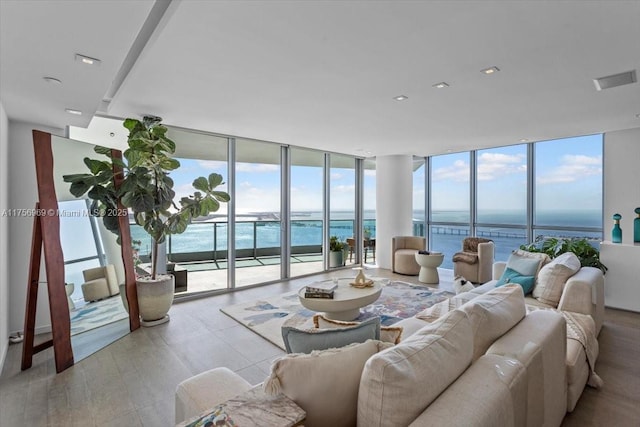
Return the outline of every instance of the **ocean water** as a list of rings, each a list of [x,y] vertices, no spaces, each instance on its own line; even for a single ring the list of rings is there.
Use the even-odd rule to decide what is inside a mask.
[[[170,249],[171,253],[183,253],[222,250],[227,249],[227,222],[198,222],[191,224],[183,234],[171,236]],[[236,223],[236,249],[243,249],[280,247],[280,221],[257,219],[274,215],[259,214],[249,220],[240,219]],[[292,215],[291,239],[293,246],[322,245],[322,212],[299,212]],[[468,235],[469,226],[433,225],[430,250],[444,252],[445,258],[442,267],[452,268],[451,256],[461,249],[462,239]],[[541,226],[594,227],[598,228],[602,226],[602,219],[600,211],[568,211],[540,212],[536,217],[536,223]],[[495,260],[506,260],[513,249],[527,243],[524,229],[497,227],[479,227],[476,234],[493,239],[496,245]],[[479,222],[494,224],[525,225],[526,219],[524,212],[512,211],[485,211],[478,214]],[[338,236],[342,240],[353,236],[354,218],[353,212],[331,212],[330,235]],[[538,234],[549,236],[593,238],[597,241],[602,238],[602,233],[581,231],[577,232],[550,230],[537,230]],[[469,221],[467,212],[449,211],[433,212],[433,222],[460,222]],[[142,241],[140,252],[143,256],[150,252],[151,240],[140,226],[131,225],[132,239]],[[364,226],[370,230],[372,238],[376,236],[375,212],[368,211],[364,215]],[[423,223],[424,215],[417,211],[414,214],[414,234],[424,235]]]

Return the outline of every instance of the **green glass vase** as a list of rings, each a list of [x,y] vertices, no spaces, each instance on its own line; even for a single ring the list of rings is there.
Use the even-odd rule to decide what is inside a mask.
[[[640,207],[636,207],[634,211],[638,216],[634,220],[634,243],[640,243]]]
[[[612,230],[612,242],[615,243],[622,243],[622,231],[620,225],[620,221],[622,217],[620,214],[617,213],[613,215],[614,225],[613,229]]]

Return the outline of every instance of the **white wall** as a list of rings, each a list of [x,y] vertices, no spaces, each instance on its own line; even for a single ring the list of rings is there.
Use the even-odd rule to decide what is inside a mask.
[[[634,212],[635,207],[640,207],[640,127],[628,130],[605,133],[604,140],[604,239],[610,241],[613,224],[612,216],[616,213],[622,214],[621,226],[623,234],[623,243],[633,243],[633,220],[636,216]]]
[[[9,121],[9,145],[8,150],[9,178],[10,182],[8,200],[9,207],[13,209],[33,209],[37,200],[37,191],[33,145],[32,130],[37,129],[64,137],[64,130],[23,122]],[[25,216],[13,216],[8,219],[9,234],[9,276],[9,328],[11,332],[22,331],[24,326],[24,317],[33,223],[33,218]],[[40,285],[39,290],[36,317],[36,333],[50,330],[50,317],[46,285]]]
[[[391,269],[391,239],[395,236],[411,236],[413,232],[412,227],[412,211],[413,189],[412,156],[408,155],[391,155],[376,157],[376,255],[377,263],[380,268]]]
[[[8,218],[1,213],[5,210],[9,208],[8,199],[8,194],[9,190],[8,179],[9,174],[8,167],[8,119],[6,113],[2,104],[0,102],[0,371],[1,373],[8,347],[9,325],[9,272],[8,268],[9,264],[8,255]]]

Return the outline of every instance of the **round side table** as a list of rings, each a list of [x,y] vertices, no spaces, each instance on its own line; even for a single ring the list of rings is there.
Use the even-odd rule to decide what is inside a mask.
[[[431,252],[428,254],[424,254],[416,253],[415,256],[416,262],[421,266],[418,279],[421,283],[432,284],[439,284],[439,275],[437,269],[442,263],[444,259],[444,254],[439,252]]]

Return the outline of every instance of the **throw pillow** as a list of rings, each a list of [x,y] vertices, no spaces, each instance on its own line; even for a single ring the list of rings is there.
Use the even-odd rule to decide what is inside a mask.
[[[471,325],[468,317],[463,311],[455,310],[439,320],[424,327],[399,344],[374,355],[367,361],[361,377],[357,404],[358,426],[407,426],[453,382],[465,371],[471,362],[473,347],[473,338]]]
[[[501,287],[495,288],[488,292],[475,298],[459,308],[468,314],[473,330],[473,362],[483,355],[496,339],[503,335],[524,318],[526,310],[523,290],[521,286],[513,285],[508,285]]]
[[[527,276],[521,274],[517,271],[511,268],[507,267],[501,277],[496,284],[496,288],[507,284],[514,283],[522,286],[525,295],[529,293],[533,290],[535,283],[535,278],[533,275]]]
[[[327,329],[346,328],[356,326],[361,324],[361,322],[353,321],[352,322],[329,319],[320,314],[316,314],[313,318],[315,328],[322,329]],[[403,330],[403,327],[385,326],[380,326],[380,341],[387,342],[394,344],[398,344],[400,342]]]
[[[319,351],[315,351],[310,354],[295,354],[287,355],[275,361],[272,367],[270,377],[263,383],[266,394],[275,395],[282,393],[298,404],[307,413],[304,425],[308,427],[325,426],[356,426],[359,383],[364,365],[369,358],[380,351],[392,346],[392,344],[370,340],[363,343],[350,345],[342,348]]]
[[[342,347],[354,343],[362,343],[369,339],[379,340],[380,336],[380,319],[377,317],[365,320],[357,325],[331,329],[300,329],[289,326],[283,326],[281,329],[286,351],[289,353],[309,353],[314,350],[321,350]]]
[[[567,252],[557,257],[541,269],[539,273],[537,282],[533,290],[533,296],[541,302],[557,307],[561,297],[564,286],[567,280],[581,268],[581,263],[577,256],[571,252]]]
[[[524,250],[518,249],[512,252],[512,253],[525,258],[531,258],[540,260],[541,262],[535,275],[536,277],[542,267],[551,261],[551,258],[547,255],[543,253],[529,252]]]

